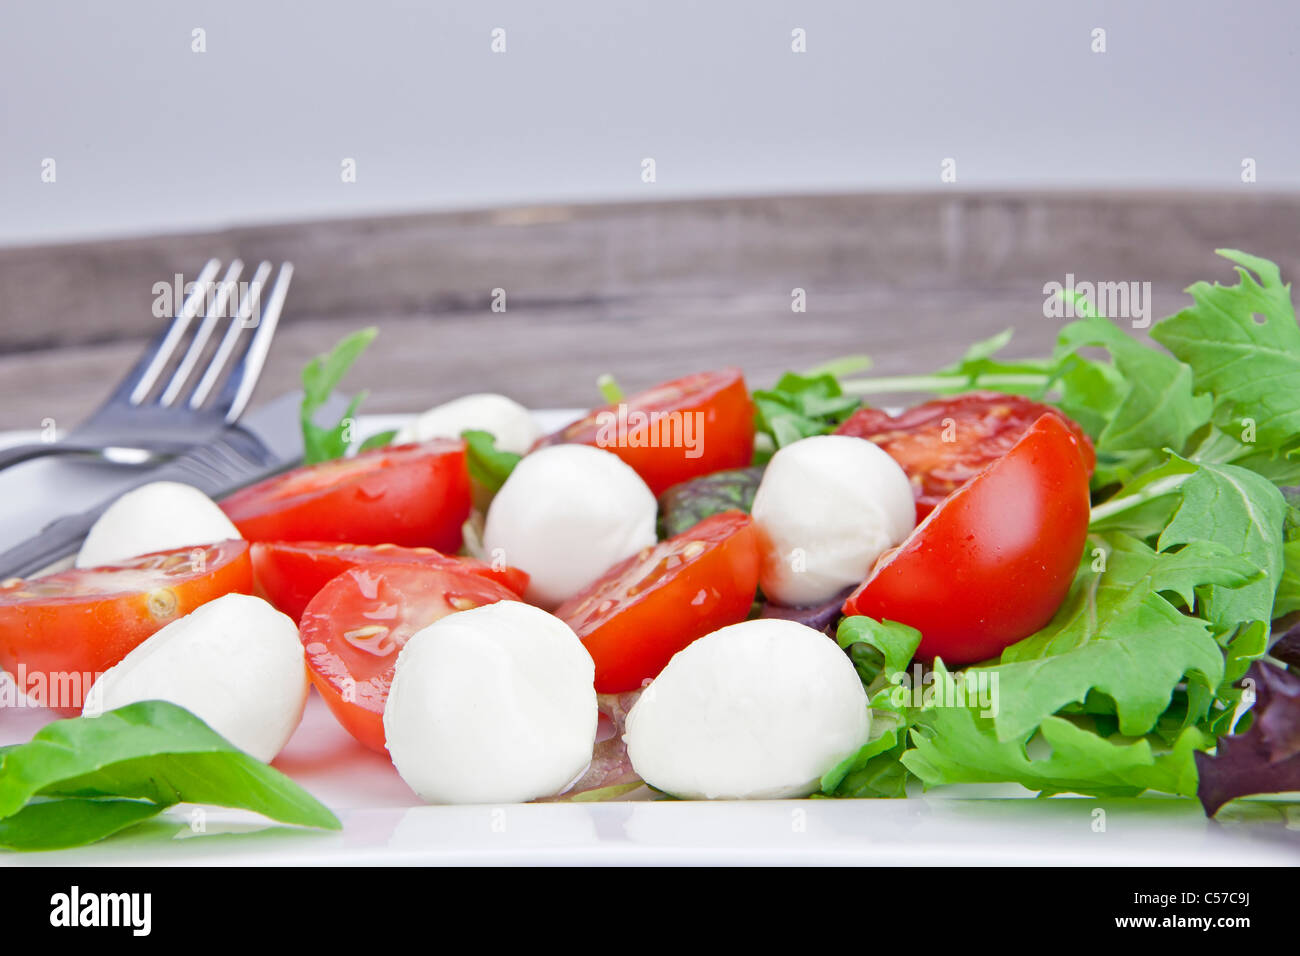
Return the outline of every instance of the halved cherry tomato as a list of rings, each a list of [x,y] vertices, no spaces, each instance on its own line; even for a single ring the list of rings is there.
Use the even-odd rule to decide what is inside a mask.
[[[208,545],[158,552],[95,568],[71,570],[30,579],[14,579],[0,584],[0,668],[21,679],[19,689],[66,712],[79,708],[93,680],[159,629],[210,601],[232,592],[252,594],[253,582],[248,543],[240,539]]]
[[[301,619],[300,637],[304,645],[311,679],[341,725],[365,746],[384,753],[385,740],[382,717],[398,654],[408,639],[423,628],[452,613],[504,600],[518,600],[518,595],[493,581],[462,571],[440,570],[412,564],[372,564],[349,569],[328,583],[309,603]]]
[[[1080,441],[1057,415],[1043,414],[1010,450],[942,502],[897,549],[882,556],[864,583],[845,601],[844,612],[904,623],[919,630],[923,636],[916,656],[921,659],[942,658],[947,665],[958,665],[989,659],[1011,644],[1041,629],[1059,608],[1073,580],[1085,544],[1090,512],[1088,472]]]
[[[462,440],[437,439],[422,443],[377,449],[344,459],[300,467],[245,488],[219,503],[246,539],[257,541],[327,541],[434,548],[451,553],[462,544],[461,528],[470,511],[470,486]]]
[[[1082,429],[1058,410],[1022,397],[989,392],[977,392],[923,403],[894,416],[880,409],[866,408],[857,411],[837,429],[837,433],[870,439],[898,462],[912,482],[917,505],[918,520],[924,518],[936,505],[993,461],[1004,456],[1038,418],[1049,413],[1058,416],[1078,438],[1090,475],[1096,462],[1092,443]]]
[[[751,609],[758,584],[759,550],[757,531],[750,517],[734,510],[707,517],[686,532],[646,549],[618,564],[554,612],[576,632],[595,661],[595,687],[599,693],[618,693],[639,688],[644,680],[656,677],[673,655],[697,639],[721,627],[744,620]]]
[[[379,563],[408,563],[430,568],[465,572],[492,580],[522,597],[527,586],[529,576],[522,570],[507,566],[499,569],[470,557],[447,556],[431,548],[404,548],[391,545],[357,545],[327,542],[256,542],[251,549],[255,581],[261,593],[282,612],[299,621],[308,603],[329,581],[350,568]]]
[[[568,443],[593,445],[611,451],[633,468],[656,496],[674,484],[717,471],[751,464],[754,438],[754,408],[740,369],[726,369],[689,375],[627,398],[624,402],[593,410],[589,415],[540,440],[538,446]]]

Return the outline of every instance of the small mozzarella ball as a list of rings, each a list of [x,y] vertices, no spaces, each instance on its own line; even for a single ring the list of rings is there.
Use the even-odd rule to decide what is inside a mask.
[[[94,522],[75,561],[77,568],[96,567],[144,554],[190,546],[198,546],[241,537],[240,532],[220,508],[202,492],[191,486],[174,482],[161,481],[146,484],[122,495]]]
[[[496,803],[525,801],[558,793],[583,772],[591,760],[598,720],[593,661],[573,631],[559,619],[535,607],[518,602],[504,601],[449,615],[416,633],[399,653],[383,716],[387,746],[398,773],[424,801],[436,803]]]
[[[421,414],[398,430],[393,443],[420,442],[440,437],[459,438],[464,430],[483,430],[495,436],[497,449],[525,455],[540,436],[541,432],[531,413],[521,405],[504,395],[489,393],[467,395],[435,407]]]
[[[833,640],[805,625],[783,620],[759,619],[728,626],[696,641],[678,653],[644,691],[628,715],[624,739],[633,768],[650,785],[681,798],[774,799],[809,795],[818,788],[821,777],[867,742],[870,724],[867,698],[854,666]]]
[[[301,721],[309,686],[303,647],[293,620],[262,599],[248,595],[229,594],[205,604],[156,632],[100,677],[88,695],[85,713],[100,713],[143,700],[165,700],[189,710],[236,747],[264,762],[270,762],[283,748]]]
[[[753,502],[752,515],[765,541],[760,580],[763,593],[777,604],[806,607],[829,600],[845,588],[863,582],[881,552],[899,544],[915,527],[915,507],[912,489],[904,471],[889,455],[867,439],[840,435],[807,437],[782,448],[770,459]]]
[[[657,505],[655,497],[636,472],[611,452],[585,445],[567,444],[545,447],[521,460],[492,501],[486,520],[483,543],[488,553],[529,573],[528,601],[553,609],[620,561],[657,542],[655,523]]]

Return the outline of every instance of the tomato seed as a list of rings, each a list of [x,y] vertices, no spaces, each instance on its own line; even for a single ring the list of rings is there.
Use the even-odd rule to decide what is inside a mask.
[[[175,616],[178,605],[177,597],[172,589],[165,588],[152,591],[147,595],[147,603],[150,614],[157,620],[168,620]]]

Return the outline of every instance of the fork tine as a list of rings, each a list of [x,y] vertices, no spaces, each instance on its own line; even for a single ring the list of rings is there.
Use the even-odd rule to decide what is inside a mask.
[[[194,291],[190,293],[154,352],[147,365],[136,380],[129,397],[130,404],[139,405],[149,394],[200,305],[206,298],[206,290],[220,268],[220,260],[213,258],[205,264],[194,284]]]
[[[243,262],[236,258],[230,264],[213,297],[211,304],[187,350],[160,399],[160,404],[170,407],[180,393],[202,354],[221,314],[225,311],[232,292],[243,269]]]
[[[236,313],[209,364],[189,400],[190,409],[199,409],[208,398],[234,350],[236,344],[252,313],[254,303],[260,301],[262,289],[271,270],[271,263],[264,260],[259,265],[240,299]]]
[[[293,274],[293,264],[287,261],[281,264],[269,296],[266,301],[257,322],[257,327],[248,347],[228,379],[219,398],[218,404],[226,408],[225,420],[228,424],[236,421],[246,406],[261,374],[278,322]]]

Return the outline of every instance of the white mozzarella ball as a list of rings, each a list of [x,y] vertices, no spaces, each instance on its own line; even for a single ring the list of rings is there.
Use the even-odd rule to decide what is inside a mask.
[[[146,484],[122,495],[94,522],[74,563],[80,568],[96,567],[144,554],[190,546],[198,546],[242,537],[239,531],[217,504],[196,488],[176,482],[159,481]]]
[[[422,799],[436,803],[496,803],[525,801],[558,793],[584,771],[592,757],[598,718],[592,659],[572,630],[561,620],[529,604],[504,601],[446,616],[408,639],[399,656],[383,716],[387,746],[397,771]]]
[[[650,785],[681,798],[773,799],[808,795],[818,788],[821,777],[867,742],[870,726],[867,698],[854,666],[835,642],[822,633],[790,620],[757,619],[725,627],[692,643],[678,653],[646,689],[628,715],[624,739],[633,768]]]
[[[156,632],[100,677],[88,695],[85,713],[100,713],[143,700],[165,700],[189,710],[236,747],[264,762],[270,762],[288,741],[301,720],[309,688],[304,651],[295,622],[262,599],[248,595],[229,594],[205,604]]]
[[[655,543],[656,499],[643,480],[615,454],[586,445],[566,444],[543,448],[522,459],[494,498],[487,514],[483,541],[487,553],[529,573],[528,601],[553,609],[622,560]]]
[[[781,448],[770,460],[753,501],[752,515],[765,542],[759,582],[766,597],[786,606],[806,606],[825,602],[847,587],[863,582],[880,553],[900,543],[916,526],[914,496],[906,473],[889,455],[867,439],[838,435],[808,437]]]
[[[394,439],[394,443],[425,441],[438,437],[459,438],[464,430],[481,430],[494,434],[497,449],[525,455],[542,433],[530,412],[518,403],[503,395],[490,393],[467,395],[435,407],[421,414],[400,429]]]

